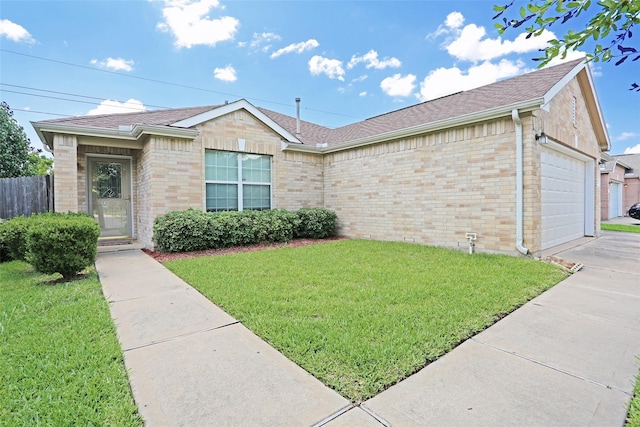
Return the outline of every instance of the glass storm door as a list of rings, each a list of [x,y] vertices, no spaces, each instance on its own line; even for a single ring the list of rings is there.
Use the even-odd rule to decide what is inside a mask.
[[[101,233],[100,237],[131,237],[131,224],[130,163],[129,159],[88,158],[89,170],[89,212],[100,225]]]

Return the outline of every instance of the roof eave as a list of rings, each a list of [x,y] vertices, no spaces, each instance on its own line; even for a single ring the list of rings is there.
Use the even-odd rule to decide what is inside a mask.
[[[544,102],[544,98],[537,98],[531,100],[519,103],[457,117],[429,123],[363,138],[356,139],[324,148],[311,147],[283,146],[283,150],[301,151],[323,153],[331,153],[373,144],[384,142],[391,140],[404,138],[454,127],[457,127],[501,117],[510,116],[513,109],[517,109],[521,112],[525,112],[532,111],[540,107]]]
[[[135,125],[126,130],[73,125],[73,126],[56,123],[51,123],[31,122],[32,125],[42,142],[47,145],[50,149],[53,149],[53,140],[47,137],[47,134],[62,134],[104,138],[110,138],[131,141],[138,141],[142,135],[151,135],[192,139],[196,137],[199,132],[194,129],[188,129],[174,128],[166,126],[152,125]]]

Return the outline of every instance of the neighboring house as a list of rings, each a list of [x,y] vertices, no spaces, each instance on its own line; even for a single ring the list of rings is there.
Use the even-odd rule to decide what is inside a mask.
[[[632,172],[631,167],[617,158],[603,153],[600,166],[601,188],[601,220],[607,220],[622,216],[624,216],[630,205],[627,206],[627,199],[624,192],[625,188],[625,175]]]
[[[255,106],[244,100],[222,105],[123,114],[56,119],[32,123],[40,137],[55,153],[55,202],[57,211],[87,211],[100,222],[103,238],[131,236],[151,248],[154,218],[169,211],[193,208],[211,211],[325,206],[337,212],[340,234],[350,237],[411,242],[464,249],[468,247],[467,233],[477,233],[476,248],[481,251],[540,255],[541,250],[585,236],[598,234],[600,218],[599,166],[601,151],[609,150],[609,140],[589,68],[578,60],[408,107],[333,130]]]
[[[640,202],[640,153],[638,154],[627,154],[610,156],[615,160],[625,164],[628,168],[624,176],[623,195],[623,210],[622,214],[625,215],[630,207],[634,204]]]

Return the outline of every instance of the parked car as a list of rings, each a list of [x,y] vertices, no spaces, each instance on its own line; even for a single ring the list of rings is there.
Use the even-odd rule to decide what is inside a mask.
[[[628,216],[632,218],[640,220],[640,202],[638,202],[631,206],[631,207],[628,211]]]

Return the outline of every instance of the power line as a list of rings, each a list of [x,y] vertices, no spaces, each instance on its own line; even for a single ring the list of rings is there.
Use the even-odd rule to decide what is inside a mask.
[[[19,111],[29,113],[41,114],[58,116],[63,117],[68,117],[70,116],[64,114],[47,112],[32,110],[27,109],[11,108],[12,111]]]
[[[0,82],[0,86],[5,86],[42,92],[49,93],[58,94],[76,97],[82,98],[99,100],[101,102],[96,105],[98,105],[104,101],[105,101],[105,98],[82,95],[72,93],[56,91],[25,86],[16,85],[5,83]],[[151,104],[145,104],[146,107],[150,107],[162,109],[168,109],[171,107],[153,105]],[[34,96],[40,96],[42,95],[33,94],[18,92],[13,92],[9,90],[4,90],[5,92],[18,93]],[[115,100],[114,101],[124,104],[127,101]],[[63,99],[61,98],[54,98],[57,99]]]
[[[0,48],[1,52],[27,57],[35,59],[85,69],[144,81],[177,87],[211,93],[238,98],[242,98],[258,102],[290,107],[294,105],[279,102],[250,97],[244,97],[239,95],[216,91],[209,89],[176,83],[155,79],[116,72],[78,64],[27,54],[6,49]],[[319,110],[306,107],[301,107],[305,110],[351,118],[359,120],[363,120],[363,118],[345,114]]]
[[[24,92],[9,90],[3,90],[3,92],[12,93],[49,99],[61,100],[71,102],[94,105],[102,105],[99,103],[89,101],[77,100],[52,96],[35,94]],[[140,111],[140,108],[130,106],[122,105],[113,106],[113,107],[131,110]]]

